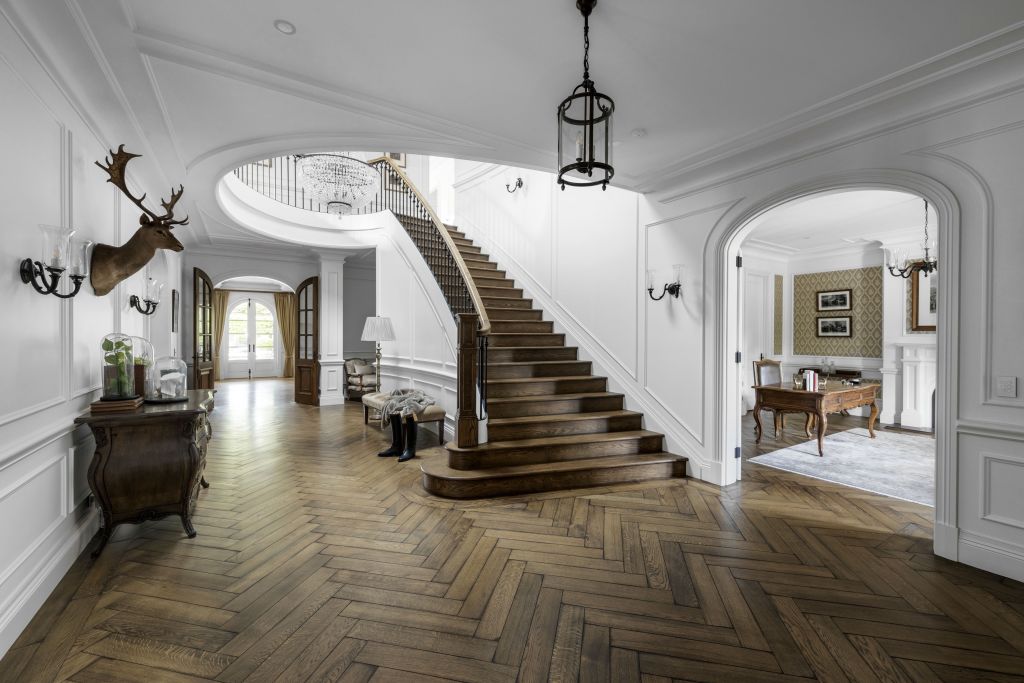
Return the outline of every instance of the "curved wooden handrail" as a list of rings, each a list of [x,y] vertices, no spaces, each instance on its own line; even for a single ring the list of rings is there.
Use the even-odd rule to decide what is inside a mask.
[[[367,162],[371,167],[384,162],[399,177],[404,185],[409,189],[431,218],[435,228],[442,238],[453,258],[464,281],[474,307],[479,317],[478,335],[485,336],[490,334],[491,326],[484,304],[467,265],[463,259],[459,250],[444,224],[439,218],[431,206],[408,177],[402,168],[397,165],[394,160],[388,157],[378,157]]]

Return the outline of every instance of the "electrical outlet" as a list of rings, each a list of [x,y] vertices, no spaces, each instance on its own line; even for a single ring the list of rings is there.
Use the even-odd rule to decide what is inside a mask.
[[[1017,398],[1017,378],[1013,376],[1002,376],[996,378],[996,396],[1002,398]]]

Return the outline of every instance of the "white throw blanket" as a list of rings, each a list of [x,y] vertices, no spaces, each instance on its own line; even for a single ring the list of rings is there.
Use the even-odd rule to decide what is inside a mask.
[[[388,423],[392,415],[398,415],[400,419],[423,412],[427,407],[435,403],[434,399],[420,390],[414,389],[397,389],[392,391],[380,412],[381,416],[382,427]]]

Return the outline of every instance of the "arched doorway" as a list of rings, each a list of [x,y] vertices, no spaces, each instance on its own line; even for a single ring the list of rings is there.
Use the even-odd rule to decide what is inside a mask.
[[[956,333],[959,305],[959,293],[955,285],[959,279],[959,204],[946,187],[926,177],[903,171],[877,170],[855,172],[817,179],[788,189],[760,201],[747,203],[727,225],[713,244],[713,261],[719,283],[717,309],[718,404],[716,410],[719,416],[717,439],[723,483],[730,483],[742,477],[741,460],[732,455],[741,442],[742,369],[751,359],[739,359],[743,330],[741,315],[742,268],[736,267],[741,245],[751,232],[756,218],[791,201],[824,192],[865,189],[893,190],[907,192],[926,199],[935,208],[941,275],[938,286],[935,423],[936,453],[935,478],[935,553],[948,557],[956,557],[956,449],[954,416],[956,411],[957,341]]]
[[[233,306],[229,300],[229,313],[227,317],[227,355],[224,375],[224,379],[271,377],[280,375],[280,337],[276,317],[271,307],[263,300],[264,296],[254,293],[244,298],[238,297]]]

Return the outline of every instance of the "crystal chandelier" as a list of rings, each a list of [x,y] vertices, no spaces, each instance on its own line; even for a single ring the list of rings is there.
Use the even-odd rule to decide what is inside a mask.
[[[364,162],[341,154],[331,153],[317,153],[305,155],[297,155],[301,186],[312,199],[327,207],[327,212],[336,215],[346,215],[370,202],[379,190],[380,180],[378,171]]]
[[[934,241],[929,238],[928,200],[924,200],[924,259],[910,260],[903,251],[889,251],[886,265],[891,275],[907,279],[917,272],[922,272],[925,277],[937,270],[937,257],[931,255],[931,250],[935,248]]]

